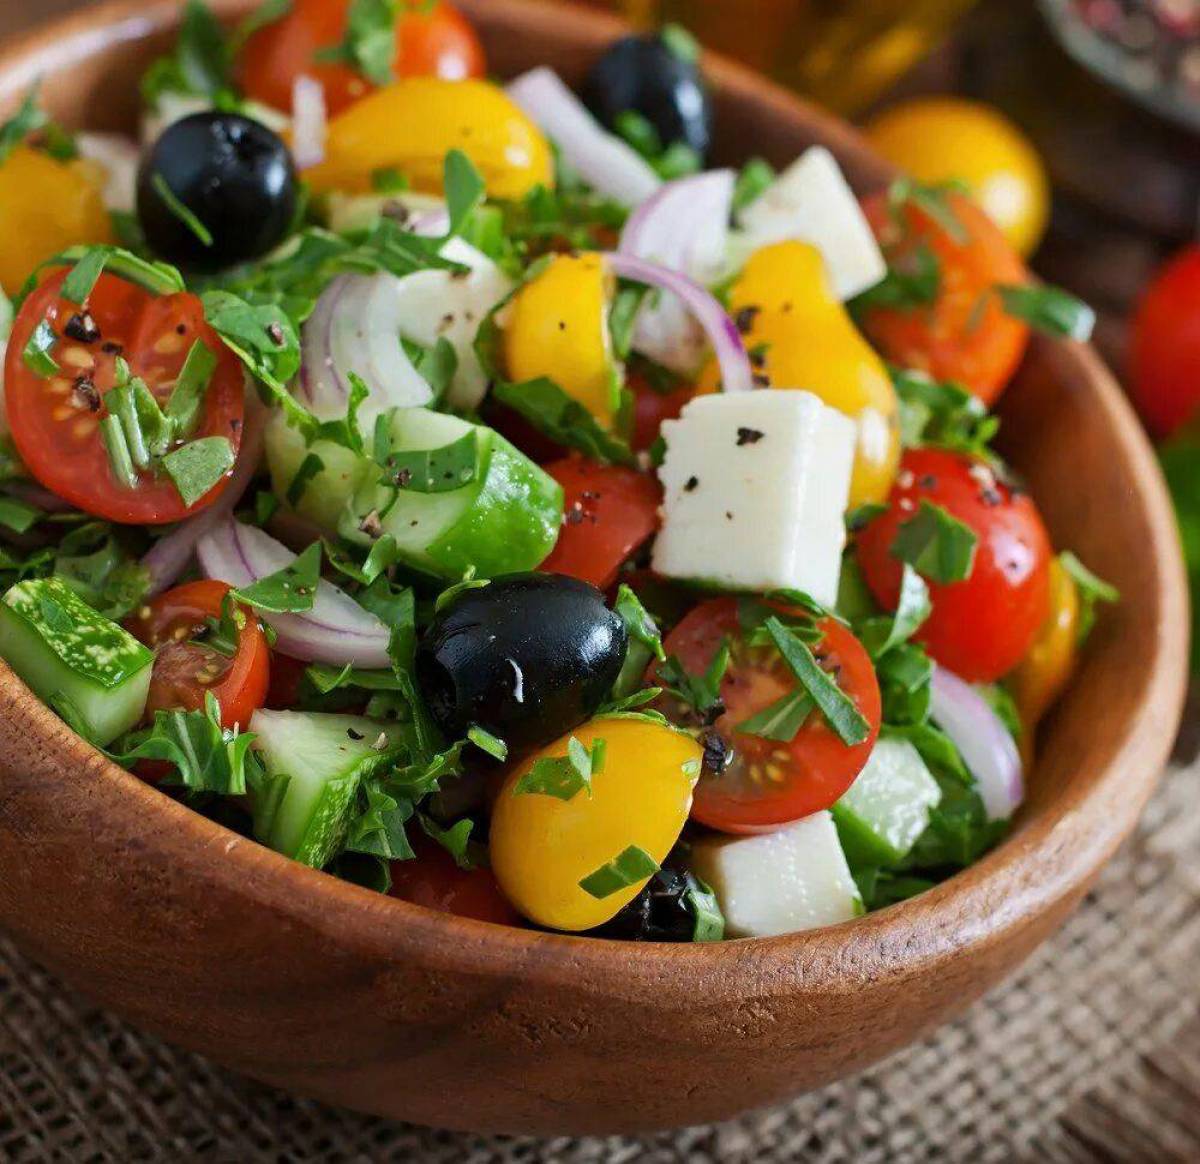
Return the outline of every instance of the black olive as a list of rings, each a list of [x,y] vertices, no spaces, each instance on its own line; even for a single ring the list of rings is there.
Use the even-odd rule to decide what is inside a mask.
[[[621,940],[667,942],[690,942],[694,940],[696,917],[689,899],[694,883],[690,875],[682,870],[664,866],[649,881],[640,893],[607,923],[589,932],[590,936]]]
[[[465,590],[437,615],[422,637],[416,656],[416,677],[432,716],[450,739],[461,738],[471,725],[479,725],[517,749],[547,744],[591,718],[609,693],[623,664],[629,639],[623,621],[606,607],[602,592],[576,579],[552,574],[523,574],[500,577],[483,587]]]
[[[291,154],[280,137],[261,123],[237,114],[212,111],[189,116],[167,127],[142,163],[138,181],[137,202],[139,220],[149,246],[158,255],[179,266],[198,271],[216,271],[263,256],[283,241],[294,219],[297,203],[297,178]],[[210,242],[200,237],[207,232]]]
[[[630,111],[643,115],[656,130],[664,147],[679,142],[691,147],[704,159],[710,146],[712,131],[712,108],[709,94],[693,56],[680,46],[679,39],[669,33],[643,37],[633,36],[616,41],[594,65],[583,86],[583,101],[602,124],[616,132],[620,115]]]

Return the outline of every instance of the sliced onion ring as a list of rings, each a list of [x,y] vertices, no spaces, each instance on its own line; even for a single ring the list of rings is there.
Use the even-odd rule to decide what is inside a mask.
[[[583,104],[552,69],[539,66],[508,83],[507,93],[530,119],[534,121],[558,147],[564,159],[594,190],[628,206],[637,206],[659,188],[660,180],[648,163],[626,142],[604,130]]]
[[[301,75],[296,78],[293,88],[293,153],[297,169],[304,170],[320,165],[325,159],[326,140],[328,127],[325,95],[323,85],[311,75]]]
[[[251,393],[248,397],[242,438],[238,458],[226,487],[217,500],[203,512],[185,520],[156,543],[142,559],[142,565],[148,572],[150,584],[149,595],[154,596],[169,588],[189,565],[201,538],[219,524],[229,519],[255,476],[262,458],[266,412]]]
[[[622,233],[619,248],[620,253],[647,260],[688,276],[702,284],[712,282],[720,274],[728,245],[731,208],[736,178],[733,170],[713,170],[667,183],[633,212]],[[645,307],[639,315],[634,336],[634,349],[684,376],[695,372],[704,354],[704,338],[694,318],[677,298],[667,295],[656,304]]]
[[[388,653],[389,631],[385,624],[333,584],[323,580],[319,583],[312,610],[303,613],[281,614],[262,612],[261,617],[277,631],[279,651],[298,660],[342,666],[349,664],[366,669],[383,669],[391,666]],[[196,548],[205,575],[240,589],[289,566],[297,556],[263,531],[228,519],[207,534]]]
[[[664,290],[678,297],[687,307],[707,336],[719,364],[722,378],[723,391],[727,393],[750,391],[754,389],[754,373],[736,325],[715,297],[689,277],[651,262],[621,253],[608,253],[606,257],[611,269],[617,276]]]
[[[954,674],[941,667],[935,667],[932,683],[931,717],[955,745],[975,779],[989,820],[1005,820],[1011,817],[1024,798],[1023,768],[1018,748],[1010,733],[988,703],[976,689]]]

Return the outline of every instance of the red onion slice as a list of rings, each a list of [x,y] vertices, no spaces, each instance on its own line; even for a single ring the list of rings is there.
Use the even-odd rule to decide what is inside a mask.
[[[637,206],[658,189],[662,182],[646,161],[627,143],[604,130],[583,104],[552,69],[540,66],[513,80],[507,87],[508,95],[557,145],[565,161],[596,191],[628,206]]]
[[[1023,767],[1015,740],[979,691],[945,668],[935,667],[932,683],[931,717],[957,747],[967,767],[975,778],[989,820],[1007,820],[1024,799]]]
[[[384,669],[390,666],[388,627],[339,588],[324,580],[320,581],[311,611],[294,614],[261,613],[261,617],[276,630],[279,651],[293,658],[339,666],[349,664],[366,669]],[[196,550],[205,575],[241,589],[288,566],[297,556],[265,532],[228,519],[205,535]]]
[[[149,575],[150,585],[149,595],[154,596],[168,589],[190,564],[200,539],[217,526],[230,518],[257,472],[262,457],[266,419],[266,410],[252,396],[248,398],[242,440],[237,461],[225,489],[217,500],[203,512],[183,521],[170,533],[161,538],[141,560]]]
[[[293,88],[293,153],[297,169],[304,170],[320,165],[325,159],[325,149],[328,126],[326,101],[322,84],[312,76],[301,75],[296,78]]]
[[[752,391],[755,387],[753,370],[736,325],[713,295],[687,276],[639,258],[621,253],[609,253],[606,257],[611,269],[617,276],[664,290],[679,298],[701,327],[711,345],[720,367],[724,393]]]
[[[730,216],[736,176],[732,170],[716,170],[669,182],[634,211],[623,230],[619,247],[621,253],[644,259],[685,275],[704,285],[716,279],[723,268],[729,237]],[[705,338],[696,320],[679,298],[664,295],[658,303],[643,308],[637,322],[633,346],[639,352],[684,376],[695,372],[704,355]]]

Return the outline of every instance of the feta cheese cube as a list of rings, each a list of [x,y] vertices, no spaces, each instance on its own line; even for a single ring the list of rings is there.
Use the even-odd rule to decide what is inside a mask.
[[[662,425],[667,452],[659,473],[665,491],[662,529],[653,548],[653,568],[664,576],[708,583],[734,590],[800,589],[827,606],[835,602],[846,535],[844,526],[856,437],[854,422],[806,391],[773,389],[741,393],[698,396],[686,406],[680,418]]]
[[[877,284],[886,275],[886,263],[858,201],[833,156],[825,147],[811,147],[738,217],[742,234],[732,246],[743,260],[762,247],[786,240],[800,240],[814,246],[821,252],[833,286],[840,299],[847,300]]]
[[[833,819],[829,811],[821,811],[773,833],[732,839],[703,839],[694,844],[690,864],[693,871],[712,888],[725,915],[727,937],[767,937],[841,923],[863,914],[862,900],[841,847]]]

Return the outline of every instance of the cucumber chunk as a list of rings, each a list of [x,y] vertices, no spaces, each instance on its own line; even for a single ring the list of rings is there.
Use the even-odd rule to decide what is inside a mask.
[[[535,569],[551,552],[561,527],[563,500],[561,486],[496,432],[453,416],[424,409],[395,409],[391,416],[390,442],[393,452],[440,449],[474,432],[477,443],[476,478],[461,488],[439,493],[400,490],[398,494],[382,483],[377,470],[364,478],[339,529],[349,539],[363,544],[370,540],[361,527],[375,514],[381,521],[382,531],[395,538],[402,560],[410,567],[441,578],[458,579],[471,567],[483,578]]]
[[[941,789],[915,747],[907,740],[882,737],[877,742],[866,765],[853,784],[831,810],[842,845],[852,868],[895,865],[906,856],[928,824],[930,810],[941,801]]]
[[[265,432],[265,449],[273,492],[284,504],[291,504],[295,511],[327,532],[336,531],[340,519],[368,467],[368,463],[351,450],[329,441],[316,441],[309,447],[302,433],[288,424],[283,413],[277,410],[270,418]],[[324,469],[309,479],[293,503],[288,501],[288,492],[301,466],[311,453],[320,459]]]
[[[864,913],[861,896],[848,866],[830,812],[822,811],[800,820],[775,833],[731,839],[705,839],[694,844],[690,864],[693,871],[712,888],[725,915],[727,937],[773,936],[845,922]]]
[[[154,658],[151,651],[117,624],[100,615],[58,578],[22,581],[10,589],[0,603],[0,655],[37,695],[94,743],[103,747],[141,720],[146,704]]]
[[[314,868],[321,868],[339,851],[352,818],[361,781],[395,759],[397,748],[404,743],[402,727],[355,716],[260,710],[253,715],[248,729],[257,736],[253,746],[264,762],[267,777],[254,794],[255,835],[267,846]]]

